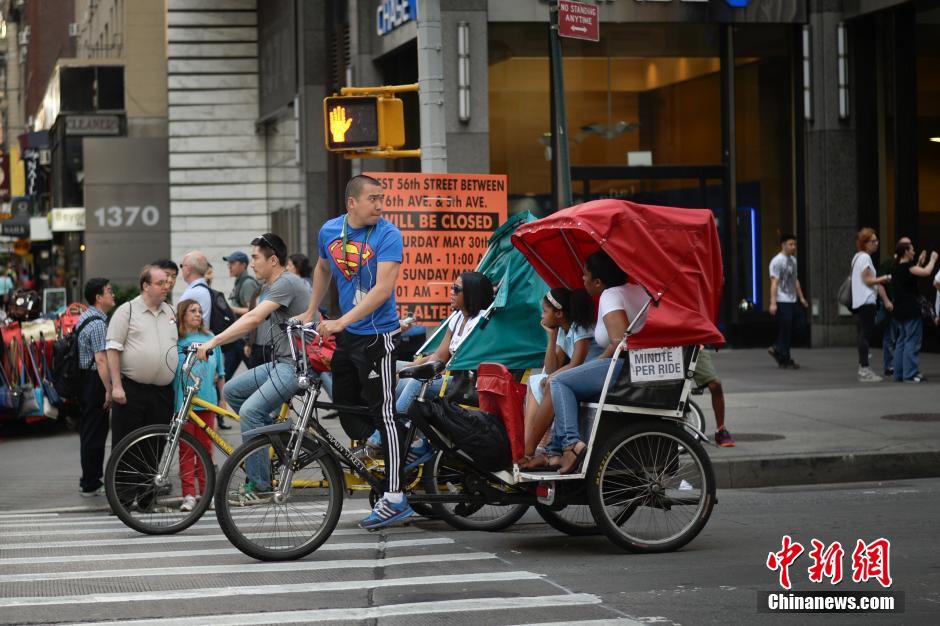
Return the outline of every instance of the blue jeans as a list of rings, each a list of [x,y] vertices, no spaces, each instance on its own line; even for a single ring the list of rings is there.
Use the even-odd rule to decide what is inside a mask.
[[[288,402],[298,389],[297,380],[293,363],[265,363],[248,371],[225,385],[224,395],[232,411],[239,415],[242,433],[255,428],[273,424],[272,413],[278,411],[283,402]],[[246,464],[246,473],[259,491],[269,490],[271,486],[270,467],[266,450],[260,450],[248,458]]]
[[[777,340],[774,346],[776,353],[776,358],[780,364],[787,364],[792,360],[790,351],[793,335],[801,333],[806,325],[806,315],[805,310],[800,303],[780,302],[778,306],[776,317],[778,332]]]
[[[576,444],[581,438],[578,416],[578,405],[581,400],[597,401],[603,388],[612,358],[599,358],[557,374],[552,379],[550,385],[555,414],[553,427],[554,445],[561,445],[563,449]],[[618,376],[624,360],[618,358],[613,377]]]
[[[884,370],[890,370],[894,368],[894,355],[897,338],[897,334],[894,322],[889,313],[889,317],[885,325],[883,335],[883,358]]]
[[[396,389],[396,414],[407,414],[409,408],[419,393],[423,383],[417,379],[411,378],[399,379]],[[439,378],[431,382],[425,396],[429,398],[438,396],[443,385],[443,378]]]
[[[892,320],[896,337],[894,360],[894,376],[896,381],[910,380],[919,374],[918,358],[922,343],[923,325],[920,318],[908,320]]]

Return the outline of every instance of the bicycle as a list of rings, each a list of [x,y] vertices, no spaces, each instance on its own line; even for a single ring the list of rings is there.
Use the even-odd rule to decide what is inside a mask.
[[[188,382],[184,388],[184,401],[168,425],[148,426],[135,430],[114,446],[104,472],[105,491],[112,510],[119,519],[132,529],[147,534],[171,534],[186,529],[198,520],[210,506],[216,471],[210,452],[190,433],[182,428],[189,421],[205,433],[217,449],[227,456],[234,448],[227,442],[197,414],[196,410],[205,411],[239,422],[239,416],[232,411],[201,399],[196,395],[202,380],[192,372],[198,346],[194,344],[186,348],[186,358],[182,370],[182,379]],[[182,489],[185,484],[201,495],[192,511],[179,510],[183,500]],[[286,418],[287,404],[281,407],[280,419]],[[180,462],[185,458],[191,459],[191,463]]]
[[[292,321],[283,324],[294,361],[302,403],[297,419],[255,429],[245,433],[246,440],[220,468],[215,493],[216,515],[223,532],[240,551],[259,560],[283,560],[300,558],[314,551],[330,536],[338,521],[342,508],[344,489],[334,488],[344,484],[341,466],[369,486],[371,503],[382,494],[383,486],[382,475],[364,464],[356,453],[343,445],[321,425],[317,412],[322,409],[368,418],[370,414],[366,407],[340,405],[319,401],[320,383],[308,366],[304,345],[318,336],[314,324],[303,325]],[[402,481],[412,504],[427,504],[439,516],[455,526],[456,519],[464,522],[463,528],[494,530],[513,524],[529,506],[509,497],[481,520],[472,516],[490,504],[482,498],[473,498],[463,493],[461,485],[464,469],[459,460],[441,452]],[[431,362],[401,371],[399,376],[419,379],[423,384],[416,401],[423,401],[430,382],[443,373],[444,363]],[[402,445],[402,468],[411,444],[418,435],[417,423],[411,422]],[[259,491],[253,479],[270,471],[271,489]],[[420,486],[424,493],[414,492]]]

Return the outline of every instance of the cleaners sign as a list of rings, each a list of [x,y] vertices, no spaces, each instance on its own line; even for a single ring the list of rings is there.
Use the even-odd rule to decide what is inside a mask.
[[[396,288],[396,302],[401,319],[413,312],[418,324],[434,327],[451,313],[450,300],[452,284],[462,272],[474,270],[486,251],[489,238],[499,225],[507,220],[507,180],[503,175],[393,173],[368,173],[384,186],[385,202],[383,217],[397,226],[403,234],[403,261]]]
[[[683,379],[685,374],[682,347],[674,347],[670,348],[660,348],[629,350],[631,382],[651,382]]]

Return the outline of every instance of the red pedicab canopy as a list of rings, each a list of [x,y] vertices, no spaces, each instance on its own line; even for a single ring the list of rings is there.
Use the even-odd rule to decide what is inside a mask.
[[[724,338],[715,325],[719,311],[723,278],[721,254],[714,217],[710,210],[676,208],[636,204],[628,201],[608,199],[589,202],[565,209],[545,218],[520,226],[511,239],[550,287],[579,288],[583,286],[583,266],[588,256],[602,248],[628,275],[628,282],[640,284],[652,298],[645,326],[630,338],[631,348],[663,347],[700,344],[724,344]]]

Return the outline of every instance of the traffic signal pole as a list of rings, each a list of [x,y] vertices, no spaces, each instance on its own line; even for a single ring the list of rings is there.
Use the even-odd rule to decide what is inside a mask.
[[[446,127],[444,99],[443,59],[440,0],[419,0],[417,7],[417,32],[420,124],[422,173],[447,173]]]
[[[550,16],[549,41],[550,55],[551,91],[551,116],[552,130],[551,134],[552,170],[552,212],[572,206],[573,202],[571,184],[570,162],[563,77],[561,44],[558,32],[558,0],[550,0],[549,8]]]

